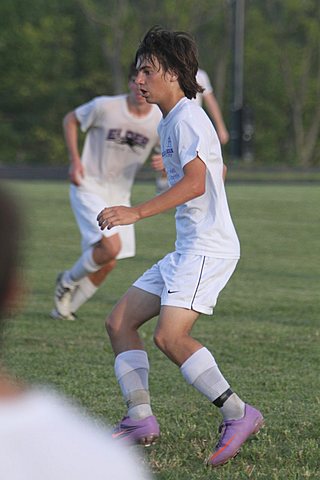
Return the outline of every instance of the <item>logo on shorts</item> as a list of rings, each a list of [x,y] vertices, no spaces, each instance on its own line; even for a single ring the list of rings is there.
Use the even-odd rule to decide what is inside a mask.
[[[177,293],[180,291],[176,290],[170,290],[169,288],[168,293],[169,294]]]

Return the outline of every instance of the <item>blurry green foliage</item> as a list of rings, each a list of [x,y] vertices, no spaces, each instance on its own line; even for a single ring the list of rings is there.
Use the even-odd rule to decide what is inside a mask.
[[[228,126],[230,122],[229,107],[231,103],[231,2],[226,0],[117,0],[27,0],[1,0],[0,9],[0,163],[18,163],[59,164],[67,162],[61,126],[62,119],[65,113],[95,96],[126,91],[126,74],[128,65],[133,59],[137,45],[147,29],[155,24],[192,33],[198,42],[200,65],[208,72]],[[245,52],[245,101],[253,109],[255,126],[254,146],[256,162],[262,164],[281,163],[308,167],[319,165],[320,109],[320,3],[316,0],[246,0]]]

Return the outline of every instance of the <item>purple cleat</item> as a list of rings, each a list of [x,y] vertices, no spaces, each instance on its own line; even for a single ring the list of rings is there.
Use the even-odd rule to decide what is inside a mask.
[[[245,406],[245,414],[240,420],[231,420],[223,421],[219,428],[219,432],[221,435],[218,443],[212,455],[208,458],[207,463],[209,465],[215,467],[221,466],[237,455],[243,443],[247,440],[250,435],[257,433],[264,424],[264,420],[262,415],[258,410],[247,404]]]
[[[160,434],[160,428],[155,416],[152,415],[144,419],[138,420],[131,419],[130,417],[124,417],[121,421],[115,428],[112,434],[112,438],[121,441],[121,443],[129,445],[140,444],[145,446],[149,446],[155,443]]]

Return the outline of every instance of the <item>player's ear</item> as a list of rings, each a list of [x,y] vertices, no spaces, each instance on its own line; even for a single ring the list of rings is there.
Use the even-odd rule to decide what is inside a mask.
[[[169,73],[169,80],[172,82],[176,82],[178,79],[178,75],[175,71],[171,70],[167,73]]]

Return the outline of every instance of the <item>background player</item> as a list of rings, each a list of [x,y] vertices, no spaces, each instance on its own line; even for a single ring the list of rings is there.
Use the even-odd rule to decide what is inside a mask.
[[[135,65],[131,65],[129,75],[129,94],[98,97],[68,113],[63,122],[65,137],[70,159],[70,195],[71,205],[82,236],[82,255],[69,269],[58,275],[54,299],[55,307],[51,313],[54,318],[75,319],[75,313],[84,302],[90,299],[116,264],[116,260],[135,256],[135,237],[133,225],[126,226],[101,233],[97,225],[96,216],[105,205],[121,204],[130,205],[131,192],[136,172],[147,159],[151,151],[159,143],[157,128],[161,115],[157,106],[148,104],[141,95],[135,83]],[[78,149],[78,128],[87,133],[81,158]]]
[[[223,119],[222,113],[216,98],[213,92],[213,89],[207,72],[199,68],[196,77],[197,83],[202,86],[204,92],[198,92],[194,100],[201,106],[205,105],[206,110],[208,114],[212,120],[220,142],[224,146],[229,140],[229,134]]]
[[[139,327],[155,316],[159,315],[154,337],[156,345],[178,366],[185,379],[219,408],[223,418],[219,442],[207,462],[214,467],[222,465],[235,456],[248,437],[259,430],[263,422],[263,417],[257,409],[245,403],[232,391],[209,350],[190,335],[200,313],[211,315],[219,294],[233,273],[240,254],[239,242],[230,215],[222,176],[223,165],[220,144],[211,122],[203,109],[190,100],[203,88],[195,81],[198,68],[195,43],[188,34],[181,32],[172,32],[156,27],[148,32],[139,47],[136,56],[138,71],[137,81],[141,92],[148,102],[158,104],[163,116],[159,126],[162,154],[170,186],[168,190],[152,199],[134,207],[116,206],[104,209],[98,216],[99,225],[103,229],[131,223],[176,207],[176,251],[167,255],[139,278],[120,300],[106,320],[106,325],[115,355],[115,373],[128,408],[127,414],[115,429],[115,436],[127,442],[150,444],[159,436],[160,428],[151,408],[148,385],[149,364],[148,357],[138,332]]]

